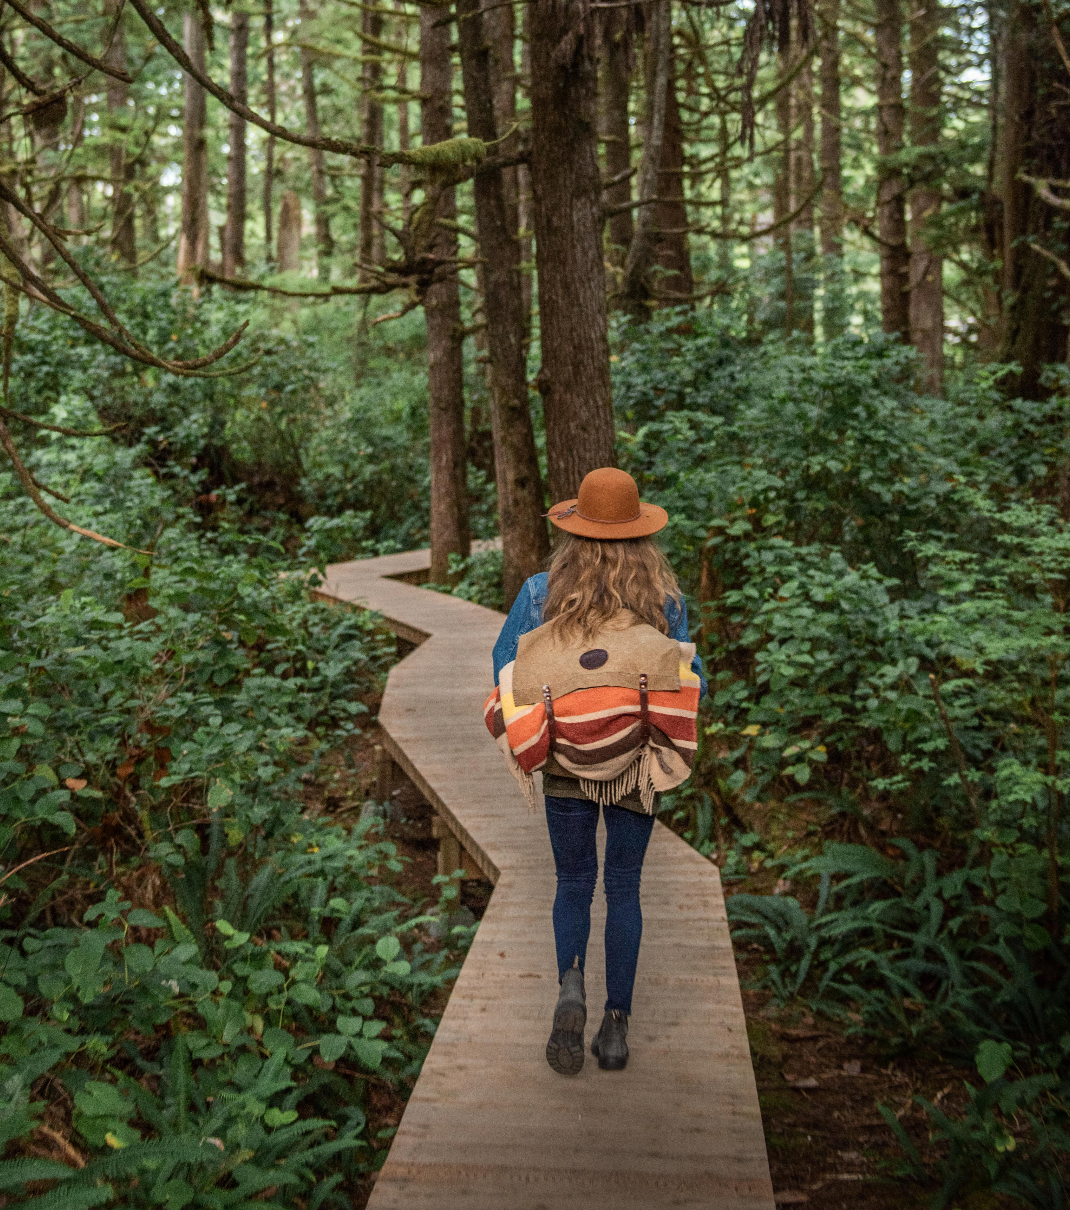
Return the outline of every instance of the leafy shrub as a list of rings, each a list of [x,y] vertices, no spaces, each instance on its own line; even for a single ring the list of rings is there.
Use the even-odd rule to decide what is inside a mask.
[[[430,954],[420,940],[421,908],[389,886],[400,864],[395,847],[364,824],[347,829],[330,819],[306,818],[302,789],[325,755],[358,734],[396,648],[374,615],[313,604],[270,532],[249,536],[222,517],[208,527],[140,464],[140,449],[49,440],[34,451],[35,471],[69,494],[77,518],[136,547],[155,546],[155,557],[109,551],[43,522],[5,474],[0,488],[0,851],[8,871],[0,888],[0,1144],[23,1157],[0,1162],[0,1185],[28,1205],[288,1206],[346,1204],[338,1186],[382,1162],[369,1128],[370,1088],[404,1089],[418,1071],[435,1026],[421,1008],[428,993],[451,980],[471,930],[456,930],[446,949]],[[84,1168],[39,1158],[41,1132],[58,1113]],[[59,1181],[53,1191],[31,1195],[37,1181]],[[457,890],[444,879],[440,908]]]

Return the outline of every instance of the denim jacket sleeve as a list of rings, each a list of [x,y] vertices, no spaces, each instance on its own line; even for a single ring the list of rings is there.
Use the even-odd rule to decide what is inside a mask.
[[[494,683],[498,684],[501,669],[516,657],[520,637],[542,625],[542,611],[546,593],[546,573],[541,573],[528,579],[522,587],[508,615],[493,649],[493,661]]]
[[[542,625],[547,586],[547,573],[539,573],[525,582],[512,607],[493,648],[494,681],[497,686],[502,667],[517,657],[519,637]],[[665,604],[665,613],[671,637],[681,642],[690,642],[686,604],[682,601],[678,604],[669,597]],[[700,697],[706,697],[708,689],[700,656],[695,655],[691,669],[699,676],[701,684]]]
[[[671,637],[681,642],[690,642],[686,604],[681,597],[679,604],[670,597],[666,601],[664,609]],[[708,693],[708,688],[704,673],[701,657],[696,653],[691,665],[692,671],[700,678],[700,699],[706,697]]]

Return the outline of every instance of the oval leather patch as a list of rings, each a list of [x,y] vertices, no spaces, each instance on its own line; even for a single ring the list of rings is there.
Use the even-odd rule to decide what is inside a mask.
[[[608,660],[608,652],[604,649],[592,649],[582,654],[579,658],[579,662],[582,667],[587,670],[594,670],[603,666]]]

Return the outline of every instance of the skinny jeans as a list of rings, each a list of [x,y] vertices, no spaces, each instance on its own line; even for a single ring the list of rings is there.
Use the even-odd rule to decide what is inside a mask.
[[[642,928],[639,892],[642,866],[655,818],[616,806],[605,806],[606,840],[603,881],[607,904],[605,939],[607,1009],[630,1013]],[[577,962],[583,971],[590,930],[590,913],[598,870],[596,839],[599,805],[589,800],[546,796],[546,813],[557,878],[553,920],[559,978]]]

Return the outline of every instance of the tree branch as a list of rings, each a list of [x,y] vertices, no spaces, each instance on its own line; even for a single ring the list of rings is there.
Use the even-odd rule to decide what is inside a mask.
[[[85,329],[127,357],[181,376],[227,376],[238,372],[246,366],[210,373],[204,373],[206,367],[218,361],[235,347],[244,334],[247,322],[242,324],[227,341],[208,354],[188,361],[172,361],[161,357],[144,346],[126,329],[96,284],[71,255],[55,230],[0,179],[0,199],[5,200],[27,218],[48,240],[82,285],[87,289],[108,322],[111,331],[74,309],[28,265],[4,233],[0,232],[0,248],[10,263],[17,269],[23,280],[18,287],[28,294],[26,283],[31,284],[47,305],[71,318]]]
[[[1021,172],[1018,177],[1025,182],[1031,184],[1039,196],[1050,205],[1058,209],[1070,211],[1070,199],[1060,198],[1050,190],[1053,183],[1050,179],[1036,178]]]
[[[130,550],[142,554],[152,554],[150,552],[130,547],[106,536],[79,526],[56,513],[43,497],[33,476],[26,467],[19,454],[4,420],[0,417],[0,445],[8,455],[17,476],[36,507],[45,517],[59,527],[86,537],[112,548]]]
[[[90,54],[58,33],[50,24],[18,0],[6,0],[7,4],[27,22],[35,27],[55,44],[65,51],[94,69],[128,84],[134,83],[134,77],[125,70],[113,66]],[[120,4],[116,20],[121,16],[122,4]]]
[[[10,420],[17,420],[45,430],[72,437],[87,438],[109,435],[119,429],[125,427],[125,422],[121,422],[104,429],[87,431],[74,429],[47,423],[0,405],[0,417]]]
[[[1038,253],[1056,265],[1062,275],[1070,282],[1070,264],[1057,255],[1038,244],[1029,242],[1028,246],[1034,251]]]

